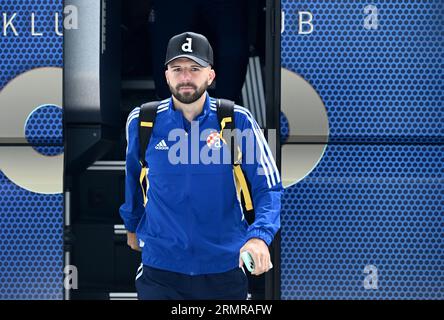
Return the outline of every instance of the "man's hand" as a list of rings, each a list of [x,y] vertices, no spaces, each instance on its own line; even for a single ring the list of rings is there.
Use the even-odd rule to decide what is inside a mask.
[[[246,243],[240,250],[240,254],[241,252],[248,251],[251,255],[255,264],[254,271],[250,274],[258,276],[265,272],[267,272],[270,268],[270,255],[267,244],[261,239],[257,238],[250,238]],[[239,257],[239,265],[241,268],[244,264],[243,260]]]
[[[127,243],[130,248],[137,251],[141,251],[140,247],[139,247],[137,238],[135,233],[127,232]]]

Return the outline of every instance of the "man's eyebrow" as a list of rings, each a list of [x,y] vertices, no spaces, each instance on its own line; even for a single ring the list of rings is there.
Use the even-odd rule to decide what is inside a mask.
[[[194,67],[200,68],[204,68],[202,66],[195,64],[197,65],[191,65],[190,67],[196,68]],[[171,65],[170,68],[174,68],[181,67],[183,66],[177,65]]]

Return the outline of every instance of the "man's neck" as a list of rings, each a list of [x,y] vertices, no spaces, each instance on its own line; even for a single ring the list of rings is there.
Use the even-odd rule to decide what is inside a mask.
[[[172,96],[174,105],[177,111],[178,110],[182,111],[183,114],[186,119],[190,122],[194,120],[196,116],[200,114],[202,112],[206,98],[206,93],[204,93],[198,100],[190,104],[185,104],[176,99],[174,96]]]

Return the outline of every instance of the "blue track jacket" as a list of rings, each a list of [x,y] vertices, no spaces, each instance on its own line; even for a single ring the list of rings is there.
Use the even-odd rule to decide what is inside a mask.
[[[142,191],[139,181],[140,173],[138,128],[139,124],[139,108],[135,108],[129,115],[126,126],[127,147],[126,162],[125,202],[120,208],[120,214],[128,231],[137,233],[142,252],[142,261],[145,265],[160,269],[193,275],[225,272],[238,266],[240,249],[249,238],[260,238],[269,245],[280,226],[280,214],[282,187],[280,176],[269,147],[258,125],[248,110],[236,105],[234,111],[236,129],[248,129],[254,145],[254,151],[259,154],[247,163],[247,143],[241,143],[243,159],[241,166],[251,186],[252,198],[256,216],[253,224],[249,226],[244,218],[241,205],[237,196],[232,164],[228,161],[221,163],[226,145],[222,143],[221,149],[211,144],[214,133],[220,131],[216,110],[216,100],[207,96],[202,113],[190,124],[183,116],[181,111],[175,110],[172,98],[164,100],[159,105],[152,135],[145,155],[148,166],[148,202],[144,208]],[[202,160],[199,154],[210,155],[215,161]]]

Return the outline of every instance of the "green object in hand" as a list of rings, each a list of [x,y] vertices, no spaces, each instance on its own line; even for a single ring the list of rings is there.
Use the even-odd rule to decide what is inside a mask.
[[[250,273],[254,271],[254,261],[251,255],[248,251],[245,251],[241,253],[241,257],[247,269]]]
[[[247,269],[250,273],[254,271],[255,266],[254,261],[251,255],[248,251],[243,251],[240,255]],[[273,265],[270,260],[270,262],[269,269],[273,268]]]

